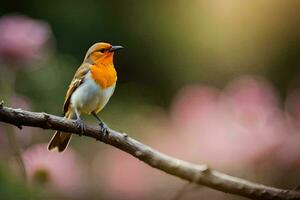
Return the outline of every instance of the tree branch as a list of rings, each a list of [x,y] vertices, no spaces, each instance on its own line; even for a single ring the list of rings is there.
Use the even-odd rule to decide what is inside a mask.
[[[266,200],[271,199],[285,200],[300,199],[300,192],[276,188],[259,184],[235,177],[210,169],[205,165],[198,165],[174,158],[159,152],[129,137],[125,134],[109,129],[109,133],[106,137],[100,130],[99,127],[95,127],[87,125],[85,129],[84,135],[111,145],[128,153],[149,165],[153,167],[161,170],[167,173],[197,184],[207,186],[223,192],[234,194],[254,199],[262,199]],[[80,134],[81,130],[76,124],[75,121],[52,115],[45,113],[30,112],[19,109],[4,107],[0,103],[0,121],[12,124],[20,128],[23,126],[39,127],[45,129],[59,130],[76,134]]]

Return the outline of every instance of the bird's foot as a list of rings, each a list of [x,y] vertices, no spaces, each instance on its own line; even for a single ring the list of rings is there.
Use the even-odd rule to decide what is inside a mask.
[[[99,124],[101,131],[104,135],[104,137],[108,137],[109,135],[109,128],[104,122],[100,122]]]
[[[82,119],[78,119],[75,121],[76,123],[77,128],[80,128],[80,131],[79,136],[82,136],[86,129],[86,127],[84,121]]]

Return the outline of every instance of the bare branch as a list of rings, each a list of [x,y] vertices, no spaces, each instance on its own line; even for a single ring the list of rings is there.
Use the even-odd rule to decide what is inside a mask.
[[[215,170],[210,169],[205,165],[198,165],[174,158],[159,152],[131,138],[125,134],[109,129],[109,133],[106,137],[100,130],[99,127],[95,127],[87,125],[85,129],[84,135],[111,145],[128,153],[153,167],[161,170],[167,173],[178,177],[190,182],[213,188],[217,190],[254,199],[274,200],[273,199],[283,200],[300,199],[300,192],[276,188],[259,184],[235,177],[223,173]],[[75,121],[52,115],[45,113],[32,112],[0,106],[0,121],[12,124],[18,127],[26,126],[39,127],[45,129],[59,130],[65,132],[69,132],[77,134],[81,132],[80,128],[76,125]]]

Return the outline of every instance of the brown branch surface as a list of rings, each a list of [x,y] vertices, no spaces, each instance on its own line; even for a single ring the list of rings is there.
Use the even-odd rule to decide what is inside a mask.
[[[100,130],[99,127],[95,127],[87,125],[83,135],[87,136],[111,145],[128,153],[149,165],[165,172],[183,179],[190,182],[216,189],[217,190],[254,199],[274,199],[283,200],[300,199],[300,192],[276,188],[252,182],[239,178],[231,176],[209,168],[205,165],[198,165],[174,158],[160,152],[131,138],[125,134],[109,129],[109,134],[105,136]],[[40,127],[38,128],[57,130],[74,133],[75,134],[80,134],[81,130],[76,124],[75,121],[44,113],[31,112],[19,109],[4,107],[0,103],[0,121],[12,124],[20,128],[23,126]]]

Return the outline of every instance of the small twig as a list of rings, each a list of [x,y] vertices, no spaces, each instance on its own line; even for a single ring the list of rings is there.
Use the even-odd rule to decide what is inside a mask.
[[[21,151],[19,145],[17,141],[16,134],[12,126],[8,126],[6,123],[5,131],[6,129],[6,134],[11,147],[12,148],[14,157],[15,157],[21,171],[21,173],[25,181],[27,180],[26,170],[25,167],[22,156],[21,155]]]
[[[84,135],[89,137],[94,138],[111,145],[130,154],[151,166],[167,173],[178,177],[190,182],[200,185],[204,185],[208,187],[216,189],[220,191],[254,199],[267,200],[300,200],[300,192],[296,191],[276,188],[256,183],[243,179],[231,176],[207,167],[206,165],[198,165],[174,158],[165,154],[161,153],[154,149],[135,140],[128,136],[126,137],[121,133],[110,129],[109,137],[104,137],[105,134],[98,127],[88,126],[85,127]],[[45,129],[59,130],[59,131],[77,134],[81,134],[81,130],[72,120],[48,114],[47,118],[44,113],[31,112],[13,108],[3,107],[0,111],[0,121],[15,125],[17,124],[25,126],[38,127]]]
[[[179,189],[171,200],[180,200],[187,191],[192,184],[193,183],[188,182],[186,183],[182,186],[183,187]]]

